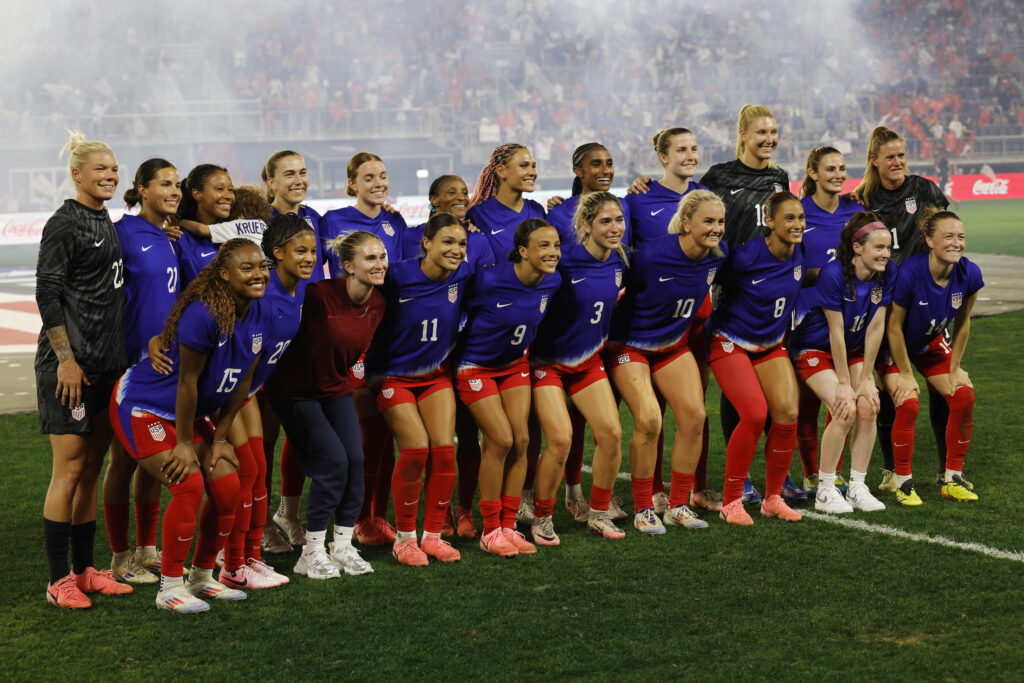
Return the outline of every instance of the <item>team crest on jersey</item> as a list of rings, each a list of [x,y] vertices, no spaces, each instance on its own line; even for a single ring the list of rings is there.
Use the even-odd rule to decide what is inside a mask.
[[[630,356],[626,353],[622,353],[617,358],[617,363],[620,365],[625,364],[630,362]]]
[[[707,277],[707,284],[710,285],[712,284],[717,273],[717,268],[712,268],[714,269],[709,270]]]
[[[388,236],[394,236],[394,229],[388,221],[384,221],[382,224],[382,228]]]
[[[793,274],[795,280],[800,281],[802,274],[802,265],[797,265],[799,266],[794,267]]]
[[[819,362],[819,358],[815,357],[812,357],[808,359],[807,364],[811,367],[815,367],[817,366]]]
[[[734,342],[728,340],[720,342],[724,352],[728,353],[732,353],[734,350]]]
[[[783,187],[782,185],[778,183],[774,183],[774,192],[779,193],[777,192],[782,192],[784,188]]]
[[[365,370],[364,365],[362,361],[355,363],[352,369],[353,376],[357,379],[364,379]]]
[[[876,284],[872,289],[871,294],[871,302],[874,304],[879,304],[882,298],[882,289],[880,285]]]
[[[952,307],[955,309],[959,309],[962,303],[962,292],[956,292],[952,294],[951,301]]]
[[[539,311],[544,314],[548,300],[548,295],[543,295],[540,301],[539,306]]]
[[[542,379],[546,376],[547,372],[543,370],[536,370],[535,369],[534,374],[537,379]]]
[[[251,346],[253,354],[259,353],[262,347],[262,332],[253,335],[251,339]]]
[[[910,197],[905,200],[905,206],[907,213],[911,214],[915,214],[917,209],[917,202],[916,197]]]
[[[158,422],[155,422],[148,425],[148,429],[153,439],[160,442],[164,441],[167,435],[165,430],[162,424]]]
[[[394,389],[389,387],[382,390],[381,395],[386,399],[391,399],[394,394]]]
[[[459,285],[456,283],[449,286],[448,291],[448,299],[451,303],[455,303],[457,301],[459,289]]]
[[[79,405],[74,407],[71,411],[71,416],[77,421],[81,421],[85,416],[86,412],[84,403],[80,403]]]
[[[621,269],[615,269],[615,281],[616,287],[621,287],[622,281],[622,276],[623,274]]]
[[[468,379],[468,385],[471,390],[475,392],[480,392],[483,386],[481,379]]]

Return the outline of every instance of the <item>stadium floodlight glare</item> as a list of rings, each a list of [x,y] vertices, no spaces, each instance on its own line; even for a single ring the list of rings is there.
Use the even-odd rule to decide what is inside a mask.
[[[429,169],[418,169],[416,172],[416,177],[419,179],[427,179],[429,176]]]

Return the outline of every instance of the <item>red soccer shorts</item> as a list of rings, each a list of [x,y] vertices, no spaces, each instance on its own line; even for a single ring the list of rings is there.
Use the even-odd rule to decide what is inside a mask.
[[[797,352],[794,361],[795,368],[800,379],[804,381],[816,374],[825,370],[836,370],[830,352],[813,349],[806,349]],[[863,362],[863,356],[858,354],[848,357],[848,367]]]
[[[426,376],[412,378],[391,376],[386,377],[377,396],[377,406],[380,413],[384,413],[387,409],[403,403],[418,403],[432,394],[440,390],[453,388],[451,380],[443,367]]]
[[[111,422],[116,436],[133,459],[140,460],[154,455],[172,450],[178,441],[174,423],[147,412],[136,409],[132,409],[130,421],[131,438],[127,438],[118,409],[110,410]],[[215,429],[209,418],[202,418],[194,422],[192,443],[197,444],[206,441],[212,442]]]
[[[941,335],[934,338],[922,353],[910,355],[910,360],[913,365],[923,376],[928,377],[950,373],[950,358],[951,350]],[[881,355],[877,364],[878,375],[897,374],[899,371],[889,351]]]
[[[760,351],[748,351],[721,335],[715,335],[710,343],[709,354],[709,364],[716,361],[738,353],[746,354],[749,358],[752,365],[757,365],[776,358],[788,358],[787,347],[782,343]]]
[[[690,350],[687,345],[688,339],[688,334],[670,348],[657,351],[646,350],[623,344],[609,343],[604,352],[606,365],[614,367],[633,362],[642,363],[650,367],[652,373],[656,372],[680,357]]]
[[[556,386],[565,390],[567,394],[571,396],[594,383],[607,377],[601,357],[601,352],[597,352],[578,365],[573,367],[554,364],[539,364],[534,366],[532,370],[534,388],[545,386]]]
[[[531,385],[529,365],[526,356],[504,368],[489,368],[473,366],[465,366],[458,369],[456,379],[456,386],[461,400],[467,406],[479,400],[513,388]]]

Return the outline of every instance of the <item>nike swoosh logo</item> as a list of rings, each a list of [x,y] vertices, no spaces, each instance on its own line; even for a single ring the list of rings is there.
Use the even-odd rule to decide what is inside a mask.
[[[218,347],[220,347],[226,344],[227,343],[227,339],[225,339],[218,342]]]
[[[902,444],[898,444],[894,443],[893,446],[896,447],[905,447],[909,445],[909,443]]]
[[[399,298],[398,301],[400,303],[404,303],[412,300],[416,297],[410,297],[408,298]]]
[[[404,502],[403,504],[406,506],[412,506],[417,504],[416,501],[412,501],[414,502]]]
[[[223,532],[225,533],[218,532],[218,535],[222,537],[226,537],[230,535],[231,532],[230,531],[228,532]]]
[[[176,539],[180,542],[191,542],[193,538],[194,537],[183,538],[179,537]]]
[[[507,303],[503,304],[501,303],[497,303],[496,306],[498,308],[503,308],[512,305],[511,303]]]
[[[674,277],[665,278],[663,277],[659,277],[659,282],[666,282],[674,279]]]
[[[804,231],[804,233],[809,232],[815,229],[816,228],[805,228]]]
[[[571,280],[571,284],[576,284],[586,279],[585,276],[584,278],[580,278],[578,279],[572,278]]]
[[[918,304],[924,306],[928,305],[928,302],[926,301],[919,301]]]
[[[651,216],[655,216],[657,215],[665,209],[660,209],[656,211],[651,211],[650,214]]]
[[[735,189],[730,191],[731,196],[732,195],[742,191],[742,188],[738,189]]]
[[[492,230],[491,233],[492,235],[497,234],[504,231],[506,229],[502,228],[504,229]]]
[[[153,245],[148,245],[150,246],[141,247],[141,251],[144,252],[145,252],[152,248]]]
[[[105,238],[99,241],[94,243],[94,247],[100,247],[105,240]]]
[[[252,503],[246,504],[243,503],[243,508],[248,508],[252,507]]]
[[[203,258],[216,254],[216,251],[213,251],[209,252],[201,252],[200,256]]]
[[[529,377],[529,372],[520,372],[521,376],[525,378],[525,377]]]
[[[764,278],[760,279],[752,280],[752,284],[756,285],[766,280],[768,278]]]
[[[965,440],[967,441],[962,440],[958,440],[958,443],[961,444],[969,444],[970,442],[970,440]]]

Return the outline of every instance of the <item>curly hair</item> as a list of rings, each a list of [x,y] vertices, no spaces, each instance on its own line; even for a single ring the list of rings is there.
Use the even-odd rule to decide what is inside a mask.
[[[235,321],[235,303],[225,282],[219,277],[220,269],[224,267],[230,254],[241,248],[256,246],[251,240],[243,238],[233,238],[222,245],[213,259],[184,290],[169,314],[160,337],[160,344],[166,348],[170,346],[177,335],[180,319],[188,305],[195,301],[200,301],[213,315],[222,334],[232,335]]]
[[[497,147],[492,153],[487,165],[483,168],[477,180],[473,195],[470,202],[470,208],[494,196],[497,192],[500,182],[495,170],[498,166],[504,166],[519,149],[528,149],[523,145],[516,143],[507,143]]]
[[[269,203],[260,188],[250,185],[245,185],[234,188],[235,200],[229,216],[229,220],[247,219],[260,220],[267,224],[270,220],[271,208]]]

